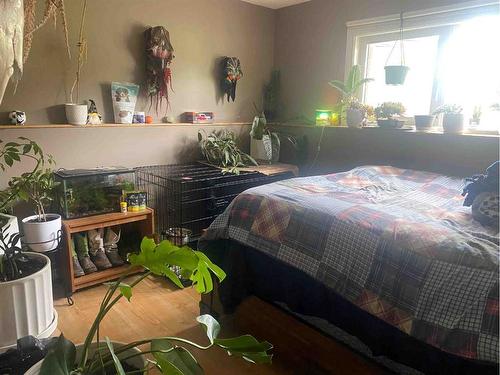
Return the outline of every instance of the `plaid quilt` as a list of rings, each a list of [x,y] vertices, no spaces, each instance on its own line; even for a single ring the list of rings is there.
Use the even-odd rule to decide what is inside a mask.
[[[462,207],[461,180],[425,172],[378,166],[367,166],[336,174],[287,180],[251,189],[238,196],[210,227],[202,240],[231,239],[252,247],[282,261],[320,281],[357,306],[409,335],[436,347],[459,356],[498,363],[499,349],[499,239],[496,231],[484,227],[472,219],[470,208]]]

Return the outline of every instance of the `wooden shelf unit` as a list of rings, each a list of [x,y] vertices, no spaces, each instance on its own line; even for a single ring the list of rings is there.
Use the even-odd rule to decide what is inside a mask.
[[[71,284],[71,291],[74,292],[80,289],[98,284],[118,278],[130,269],[128,265],[112,268],[75,278],[74,274],[70,244],[72,234],[96,229],[128,224],[132,223],[136,223],[137,228],[140,232],[141,236],[153,236],[154,232],[154,213],[153,209],[148,208],[140,212],[116,213],[111,213],[75,219],[63,220],[63,225],[65,250],[67,253],[67,266],[69,270],[69,281]],[[143,272],[142,268],[139,267],[134,269],[130,270],[129,274]]]

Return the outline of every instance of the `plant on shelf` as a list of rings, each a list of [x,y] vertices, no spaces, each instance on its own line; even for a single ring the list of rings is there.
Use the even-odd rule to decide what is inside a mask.
[[[443,131],[447,133],[461,133],[464,129],[464,123],[463,106],[456,104],[446,104],[439,107],[435,110],[433,114],[442,116],[442,123]]]
[[[273,70],[271,74],[271,78],[269,82],[264,87],[264,91],[263,104],[265,117],[272,122],[278,120],[280,116],[282,108],[281,97],[281,85],[280,70]]]
[[[27,374],[54,375],[86,375],[111,373],[126,374],[148,373],[154,367],[163,374],[181,375],[194,374],[203,375],[203,369],[190,351],[190,347],[200,350],[209,350],[215,347],[222,348],[230,355],[242,358],[254,364],[271,363],[272,355],[267,352],[273,348],[269,342],[260,342],[251,335],[245,335],[234,338],[219,338],[220,324],[210,315],[199,316],[197,320],[205,331],[209,341],[208,345],[199,344],[180,337],[169,337],[147,338],[125,344],[113,343],[109,337],[102,338],[99,333],[101,324],[109,311],[124,297],[131,303],[133,296],[133,288],[150,275],[166,276],[180,288],[184,288],[181,281],[171,269],[172,266],[180,267],[184,277],[192,281],[194,289],[199,293],[210,293],[213,289],[212,273],[221,283],[226,276],[223,270],[211,262],[207,256],[198,251],[194,251],[188,247],[178,247],[166,240],[156,244],[153,239],[143,238],[139,254],[129,254],[131,266],[143,266],[147,271],[129,284],[124,283],[125,275],[109,285],[94,321],[83,344],[78,346],[61,335],[50,349],[45,359],[29,370]],[[141,351],[136,348],[144,345],[148,347]],[[145,354],[150,354],[152,359],[146,359]]]
[[[250,145],[252,158],[269,162],[278,161],[280,149],[280,139],[278,133],[272,132],[267,125],[267,120],[264,111],[259,111],[256,105],[254,104],[257,114],[254,118],[250,133],[251,141]]]
[[[352,103],[357,103],[361,104],[358,99],[362,86],[374,80],[371,78],[362,78],[360,69],[358,65],[354,65],[350,71],[347,79],[345,82],[337,80],[330,81],[329,84],[340,92],[342,96],[340,103],[340,118],[346,120],[348,126],[355,127],[360,127],[366,113],[360,106],[356,107],[351,107]]]
[[[239,168],[251,165],[258,165],[256,161],[249,155],[240,150],[236,143],[236,137],[234,133],[228,130],[224,130],[219,132],[214,132],[208,135],[204,132],[200,131],[198,133],[198,140],[203,154],[208,162],[222,168],[222,173],[229,173],[240,174],[240,169]]]
[[[368,114],[371,110],[369,106],[362,103],[355,97],[352,97],[341,101],[342,108],[345,110],[345,114],[346,122],[348,127],[360,128],[365,125],[366,120]]]
[[[45,209],[52,200],[54,189],[56,185],[52,171],[52,168],[55,164],[54,160],[51,155],[45,155],[41,149],[36,143],[26,140],[24,145],[11,142],[10,145],[19,145],[15,147],[23,147],[23,151],[27,151],[31,147],[35,156],[36,164],[34,169],[12,178],[8,183],[8,188],[0,194],[6,199],[4,205],[11,204],[16,201],[24,201],[30,203],[33,207],[36,214],[23,219],[22,221],[25,240],[32,250],[40,252],[50,251],[56,248],[59,242],[60,231],[61,227],[61,217],[57,214],[46,214]],[[7,153],[12,159],[13,153]]]
[[[406,110],[403,104],[399,102],[385,102],[374,109],[377,120],[378,127],[384,128],[388,128],[392,129],[397,128],[401,128],[404,124],[404,120],[400,120],[400,116],[404,114]]]

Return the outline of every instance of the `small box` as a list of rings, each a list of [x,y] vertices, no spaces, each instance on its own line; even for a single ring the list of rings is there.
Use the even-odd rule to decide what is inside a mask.
[[[214,122],[214,113],[212,112],[186,112],[183,114],[184,122],[196,124],[210,124]]]
[[[125,200],[127,203],[127,211],[130,212],[138,212],[146,209],[147,207],[147,193],[142,191],[133,191],[129,192],[125,192]]]

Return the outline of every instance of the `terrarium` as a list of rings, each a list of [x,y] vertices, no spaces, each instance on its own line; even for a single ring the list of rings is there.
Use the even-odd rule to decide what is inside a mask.
[[[59,182],[56,203],[58,204],[60,214],[66,219],[71,219],[94,215],[120,211],[120,202],[124,192],[134,190],[135,186],[135,175],[133,169],[119,168],[101,168],[97,169],[88,169],[60,170],[54,173],[56,182]]]

